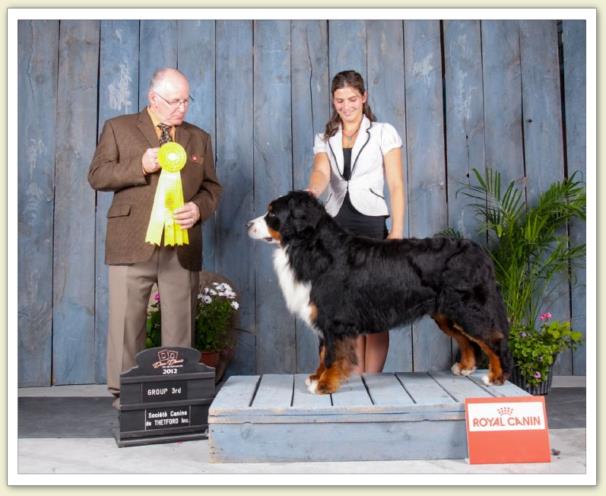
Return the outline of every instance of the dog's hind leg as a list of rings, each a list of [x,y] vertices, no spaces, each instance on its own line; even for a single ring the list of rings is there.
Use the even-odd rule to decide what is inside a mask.
[[[432,317],[440,329],[446,334],[456,340],[460,351],[460,361],[453,364],[451,371],[456,375],[461,375],[468,376],[476,370],[476,361],[473,346],[469,339],[452,321],[442,314],[437,314]]]
[[[324,360],[323,360],[325,369],[322,372],[318,380],[309,387],[310,392],[320,394],[328,394],[336,392],[341,384],[347,380],[351,374],[355,361],[354,340],[351,338],[341,338],[333,343],[327,342],[325,347]],[[331,351],[331,344],[333,348]]]
[[[474,339],[474,340],[488,357],[489,361],[489,371],[487,375],[482,378],[483,382],[488,385],[502,385],[505,381],[505,376],[500,357],[487,343],[479,339]]]

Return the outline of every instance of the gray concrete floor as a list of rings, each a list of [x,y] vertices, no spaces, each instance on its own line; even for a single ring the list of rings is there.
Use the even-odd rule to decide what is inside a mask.
[[[495,465],[469,465],[466,460],[336,462],[330,463],[210,463],[208,455],[208,440],[203,440],[123,448],[118,448],[112,436],[112,430],[117,424],[117,412],[111,408],[111,400],[103,386],[62,387],[19,389],[18,474],[288,474],[308,473],[327,474],[538,474],[585,474],[587,470],[585,415],[585,388],[556,388],[546,397],[552,454],[552,463]]]

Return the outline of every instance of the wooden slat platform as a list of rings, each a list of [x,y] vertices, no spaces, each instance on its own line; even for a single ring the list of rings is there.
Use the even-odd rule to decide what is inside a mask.
[[[455,376],[448,372],[412,373],[390,373],[352,377],[337,393],[330,395],[315,395],[308,392],[305,384],[306,374],[268,374],[260,376],[231,376],[219,392],[209,409],[209,443],[211,461],[220,462],[353,461],[358,460],[433,459],[465,458],[467,454],[464,407],[465,397],[528,396],[526,392],[510,383],[500,386],[485,386],[480,379],[486,371],[478,371],[470,377]]]

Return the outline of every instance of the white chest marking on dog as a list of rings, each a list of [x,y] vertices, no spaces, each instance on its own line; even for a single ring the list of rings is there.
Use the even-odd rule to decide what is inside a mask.
[[[312,322],[310,314],[311,312],[310,301],[311,283],[302,283],[297,281],[290,265],[286,251],[282,248],[277,248],[273,257],[274,266],[286,303],[287,307],[291,313],[296,315],[304,321],[314,332],[318,333],[318,331]]]

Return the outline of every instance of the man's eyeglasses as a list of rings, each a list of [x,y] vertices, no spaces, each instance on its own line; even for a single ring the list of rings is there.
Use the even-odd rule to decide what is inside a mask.
[[[191,94],[188,98],[184,99],[178,99],[170,101],[165,98],[161,95],[159,93],[155,92],[157,96],[158,96],[168,105],[173,108],[177,108],[178,106],[182,105],[186,107],[188,106],[190,102],[194,100]]]

